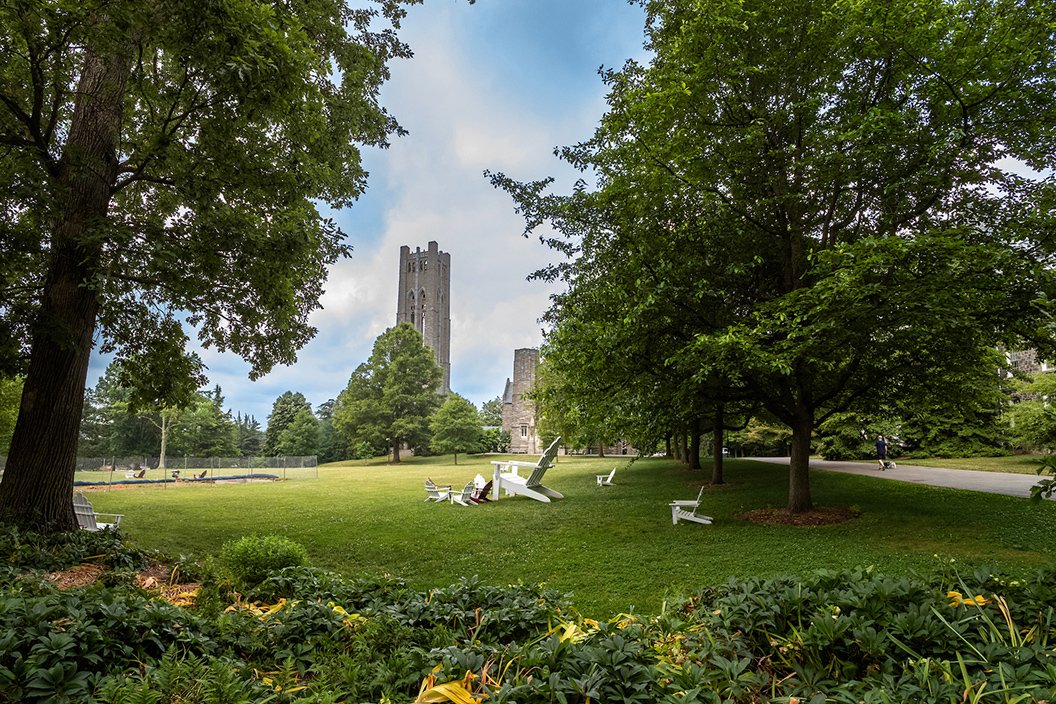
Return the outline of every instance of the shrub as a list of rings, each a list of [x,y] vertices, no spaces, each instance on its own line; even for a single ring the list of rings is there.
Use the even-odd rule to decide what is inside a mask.
[[[350,450],[348,454],[351,459],[360,460],[369,459],[386,454],[386,450],[381,449],[367,442],[363,441],[355,444]]]
[[[228,542],[223,545],[218,560],[218,564],[222,572],[234,582],[237,588],[249,589],[261,583],[272,573],[287,567],[305,566],[308,564],[307,551],[303,546],[285,537],[273,535],[263,536],[252,535],[243,537],[235,541]]]

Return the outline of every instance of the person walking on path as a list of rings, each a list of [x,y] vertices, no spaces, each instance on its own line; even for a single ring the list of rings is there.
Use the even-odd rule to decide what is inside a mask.
[[[882,435],[878,435],[875,444],[878,461],[880,470],[883,471],[886,469],[887,445],[886,438]]]

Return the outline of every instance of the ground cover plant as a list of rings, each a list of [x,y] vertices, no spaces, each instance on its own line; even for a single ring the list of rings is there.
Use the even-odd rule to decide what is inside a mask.
[[[205,570],[196,602],[183,605],[170,603],[162,589],[118,575],[101,584],[62,591],[44,571],[86,560],[142,565],[149,556],[110,535],[43,538],[9,530],[0,532],[2,554],[21,556],[0,577],[0,702],[214,703],[283,702],[646,702],[685,703],[750,702],[1044,702],[1056,695],[1056,667],[1051,663],[1056,600],[1051,571],[1015,581],[983,570],[964,574],[950,568],[924,577],[895,577],[869,569],[816,571],[803,577],[731,579],[693,591],[654,615],[619,614],[601,621],[582,617],[560,593],[535,586],[494,587],[467,578],[447,587],[418,591],[396,578],[349,578],[299,563],[300,552],[288,541],[266,536],[245,538],[222,547],[224,571]],[[262,557],[291,557],[294,564],[250,579]]]
[[[96,510],[126,514],[120,527],[140,547],[199,559],[218,552],[223,543],[252,534],[280,534],[304,546],[312,564],[347,575],[396,575],[420,591],[476,575],[485,584],[543,583],[561,592],[571,592],[577,609],[599,620],[621,612],[658,613],[668,601],[703,585],[723,583],[727,578],[809,574],[819,568],[839,570],[870,564],[888,575],[928,574],[939,561],[953,558],[966,567],[988,564],[1017,575],[1053,563],[1056,505],[1015,498],[889,482],[874,478],[819,472],[814,480],[819,504],[857,509],[858,517],[844,523],[810,528],[752,523],[740,518],[746,511],[783,505],[788,468],[742,460],[728,460],[726,486],[706,489],[702,510],[716,519],[713,526],[671,525],[668,501],[693,498],[710,475],[709,467],[695,473],[676,462],[656,458],[628,464],[628,458],[562,458],[547,474],[547,484],[567,497],[547,505],[519,497],[473,507],[425,503],[424,478],[461,487],[478,472],[490,477],[490,458],[461,457],[456,467],[450,457],[408,458],[400,468],[386,465],[383,460],[319,468],[319,480],[238,485],[191,485],[90,492]],[[604,473],[621,464],[613,487],[597,487],[594,476]]]

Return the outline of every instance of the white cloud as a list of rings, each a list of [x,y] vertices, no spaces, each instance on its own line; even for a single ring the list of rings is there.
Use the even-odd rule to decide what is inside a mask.
[[[352,260],[335,265],[320,312],[312,318],[326,340],[346,321],[358,321],[358,336],[342,347],[356,348],[359,360],[365,359],[375,336],[394,323],[398,253],[400,245],[424,248],[431,239],[452,256],[452,383],[454,388],[478,403],[501,393],[504,380],[512,371],[513,349],[541,344],[538,320],[546,308],[551,286],[525,280],[530,273],[548,263],[553,256],[537,240],[520,237],[524,225],[507,194],[494,189],[481,173],[486,168],[502,169],[531,178],[556,167],[550,150],[563,136],[542,112],[518,114],[518,110],[489,99],[486,73],[465,64],[443,23],[432,25],[428,37],[413,39],[419,64],[404,65],[394,71],[393,90],[387,91],[386,103],[411,132],[383,154],[386,206],[383,235],[368,247],[358,247]],[[314,342],[304,353],[317,357],[319,344]],[[342,388],[354,365],[332,387]]]
[[[619,65],[624,57],[640,53],[640,11],[620,4],[564,1],[549,6],[555,24],[590,17],[580,42],[569,42],[567,29],[556,39],[523,29],[524,46],[500,45],[481,28],[501,20],[506,42],[515,28],[504,12],[527,11],[523,1],[486,7],[432,2],[412,9],[400,34],[413,46],[416,58],[395,64],[381,101],[411,133],[385,150],[368,150],[365,159],[371,171],[368,193],[349,211],[329,213],[349,236],[354,256],[332,266],[319,309],[310,317],[320,334],[300,352],[297,364],[275,370],[257,382],[247,381],[248,366],[233,356],[204,352],[211,382],[222,384],[229,407],[265,421],[274,399],[286,389],[304,393],[315,407],[343,390],[353,369],[368,357],[375,337],[395,322],[399,246],[425,247],[431,239],[451,255],[452,387],[478,404],[501,393],[506,377],[512,373],[514,349],[541,344],[539,321],[554,287],[524,279],[556,257],[536,240],[520,237],[524,224],[508,195],[494,189],[481,173],[487,168],[527,180],[558,174],[562,188],[575,177],[552,157],[555,145],[573,143],[589,136],[603,110],[605,90],[595,72],[598,64]],[[526,82],[524,73],[543,50],[548,74]],[[602,15],[635,25],[621,37],[610,25],[595,26]]]

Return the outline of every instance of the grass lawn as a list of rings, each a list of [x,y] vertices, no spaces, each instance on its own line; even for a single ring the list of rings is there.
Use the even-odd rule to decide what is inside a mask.
[[[248,533],[282,533],[306,546],[313,564],[349,575],[387,573],[405,578],[416,589],[449,585],[461,576],[479,575],[487,583],[541,582],[574,594],[574,603],[586,616],[605,617],[621,611],[658,612],[665,599],[735,576],[802,574],[817,569],[873,565],[887,573],[928,572],[950,558],[961,568],[985,564],[1016,572],[1052,564],[1056,555],[1056,501],[1033,505],[1026,499],[912,485],[873,478],[822,472],[812,473],[812,492],[817,506],[858,506],[863,514],[854,521],[828,527],[759,526],[736,518],[744,510],[785,505],[788,468],[743,460],[727,461],[727,486],[706,490],[704,504],[715,525],[671,524],[668,501],[693,498],[710,473],[691,472],[675,461],[644,458],[628,468],[626,458],[561,458],[545,482],[567,497],[547,505],[519,496],[475,507],[424,503],[423,479],[462,486],[478,472],[491,476],[490,457],[461,457],[457,467],[447,458],[412,458],[395,468],[376,461],[321,466],[318,479],[234,485],[173,485],[91,492],[96,510],[126,514],[121,527],[137,544],[173,555],[201,557],[217,552],[222,543]],[[608,472],[614,464],[619,464],[614,487],[596,487],[594,475]]]
[[[897,459],[896,462],[914,466],[940,467],[972,470],[1036,475],[1039,463],[1045,455],[1011,455],[1013,456],[957,458]]]

